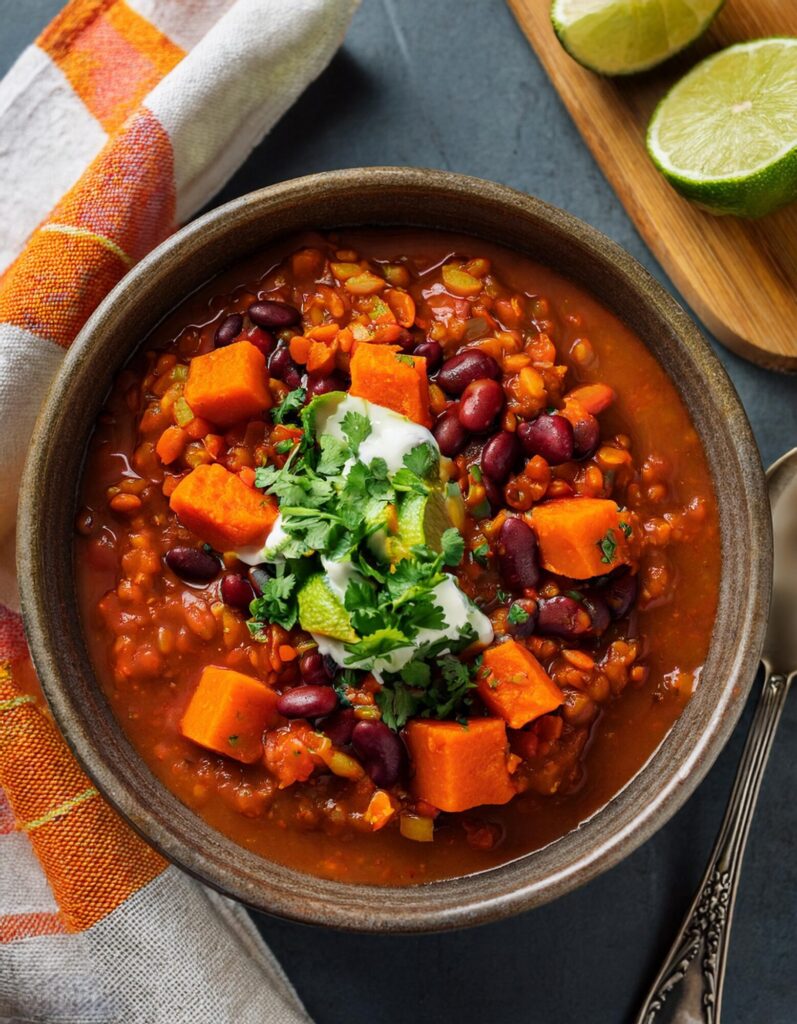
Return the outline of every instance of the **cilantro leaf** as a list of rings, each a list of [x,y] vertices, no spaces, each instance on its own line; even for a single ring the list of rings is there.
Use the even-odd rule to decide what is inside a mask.
[[[438,469],[439,461],[437,453],[431,444],[427,442],[422,442],[405,455],[403,459],[403,465],[418,478],[427,479],[436,474]]]
[[[254,599],[250,606],[250,613],[258,625],[259,630],[261,623],[276,623],[286,629],[291,629],[295,624],[297,616],[297,607],[295,598],[296,576],[290,573],[269,579],[262,587],[262,595]]]
[[[316,470],[319,475],[326,476],[333,476],[341,471],[349,455],[347,445],[341,440],[330,435],[322,435],[319,442],[321,454]]]
[[[349,443],[350,450],[353,455],[356,455],[360,446],[372,432],[372,426],[368,417],[360,413],[351,410],[344,415],[341,424],[341,428]]]
[[[398,680],[393,686],[383,688],[376,695],[376,702],[382,714],[382,721],[391,729],[398,732],[415,713],[418,705],[417,699],[410,690]]]
[[[454,528],[449,528],[442,533],[441,542],[441,547],[444,564],[450,567],[455,567],[460,564],[464,555],[464,540],[459,531]]]
[[[289,392],[285,397],[272,411],[272,419],[274,423],[279,424],[284,423],[286,419],[291,418],[303,407],[306,397],[306,391],[302,386]]]
[[[489,545],[485,542],[483,542],[473,549],[472,554],[473,558],[480,564],[485,567],[488,563],[488,558],[490,550]]]
[[[602,553],[601,562],[605,564],[611,564],[614,559],[617,543],[614,531],[610,527],[602,539],[595,543]]]
[[[516,625],[524,623],[529,619],[529,614],[519,603],[515,602],[510,607],[508,615],[508,623]]]
[[[632,533],[632,528],[630,524],[624,521],[620,521],[619,524],[620,528],[627,539],[631,537]]]
[[[404,633],[394,628],[381,628],[356,643],[346,645],[346,665],[353,665],[366,659],[371,659],[375,660],[399,648],[407,646],[412,642]]]

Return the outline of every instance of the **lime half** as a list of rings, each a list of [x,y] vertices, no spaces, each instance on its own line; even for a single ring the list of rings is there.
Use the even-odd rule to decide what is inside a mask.
[[[648,128],[647,147],[652,160],[676,190],[712,212],[754,217],[767,213],[797,198],[797,38],[771,38],[734,45],[704,60],[674,86],[658,106]]]
[[[554,0],[551,11],[553,27],[562,45],[577,62],[592,70],[605,75],[621,75],[644,71],[664,61],[686,47],[701,35],[722,6],[724,0]]]

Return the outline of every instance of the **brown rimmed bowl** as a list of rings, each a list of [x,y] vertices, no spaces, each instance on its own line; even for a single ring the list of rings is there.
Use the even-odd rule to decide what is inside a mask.
[[[58,724],[85,770],[116,809],[154,848],[199,879],[259,910],[300,921],[358,930],[406,932],[448,929],[490,921],[558,897],[618,862],[646,839],[680,807],[709,770],[741,713],[762,647],[770,593],[772,556],[770,516],[762,467],[745,413],[722,367],[690,318],[634,259],[602,234],[566,213],[506,187],[449,173],[407,168],[373,168],[338,171],[285,182],[242,197],[188,224],[137,265],[102,303],[71,348],[39,417],[23,479],[18,532],[18,568],[25,625],[35,665]],[[480,237],[527,254],[586,287],[645,341],[681,393],[705,449],[719,505],[722,565],[718,610],[701,684],[672,729],[638,774],[603,808],[580,827],[541,850],[480,874],[409,887],[371,887],[315,878],[253,855],[210,827],[157,781],[128,741],[103,696],[87,654],[77,604],[73,566],[73,524],[85,450],[97,416],[116,373],[160,319],[198,286],[280,235],[305,228],[393,225],[450,230]]]

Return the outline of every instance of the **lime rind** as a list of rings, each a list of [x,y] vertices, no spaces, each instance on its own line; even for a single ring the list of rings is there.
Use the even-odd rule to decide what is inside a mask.
[[[553,28],[562,46],[579,64],[599,74],[610,76],[622,76],[646,71],[662,63],[688,47],[703,34],[724,4],[724,0],[552,0],[551,15]]]
[[[708,57],[679,81],[659,103],[648,126],[647,148],[652,161],[678,193],[713,213],[757,218],[797,199],[797,38],[773,37],[737,44]]]

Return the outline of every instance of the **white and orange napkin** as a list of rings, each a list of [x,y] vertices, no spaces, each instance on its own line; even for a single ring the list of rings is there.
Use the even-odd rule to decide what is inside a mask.
[[[79,1024],[249,1024],[297,1024],[310,1018],[243,910],[168,866],[118,819],[77,766],[48,715],[31,670],[17,612],[13,537],[19,477],[37,410],[67,349],[94,308],[131,266],[208,201],[309,83],[322,71],[341,42],[358,0],[72,0],[0,82],[0,417],[5,427],[0,462],[0,1019]]]

